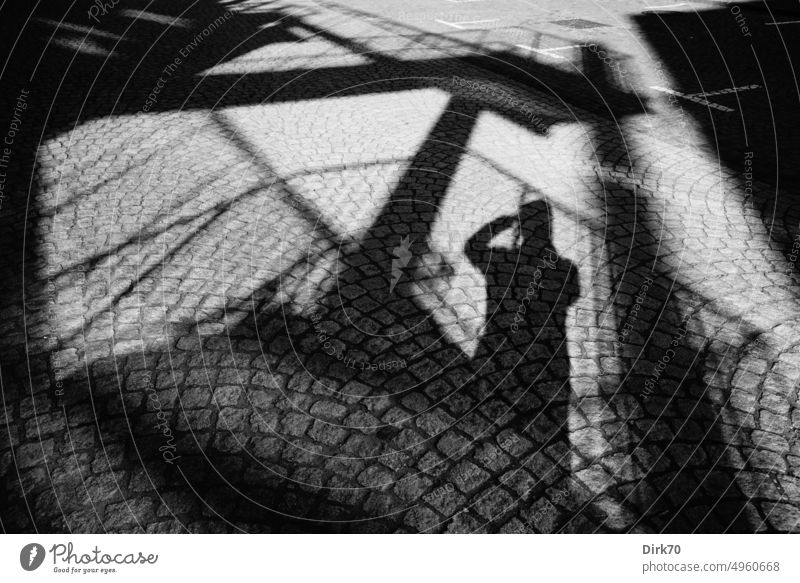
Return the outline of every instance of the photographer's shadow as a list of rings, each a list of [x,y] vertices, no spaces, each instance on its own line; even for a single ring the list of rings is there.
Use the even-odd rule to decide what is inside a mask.
[[[517,214],[500,217],[481,228],[467,243],[465,253],[471,262],[484,275],[487,290],[486,323],[474,361],[476,370],[489,372],[481,378],[492,381],[483,385],[511,403],[511,411],[507,423],[533,441],[536,450],[549,456],[550,468],[532,494],[566,479],[569,465],[569,444],[567,432],[567,411],[570,395],[570,371],[565,329],[567,309],[579,296],[578,272],[572,262],[558,255],[552,241],[550,208],[541,200],[524,204]]]

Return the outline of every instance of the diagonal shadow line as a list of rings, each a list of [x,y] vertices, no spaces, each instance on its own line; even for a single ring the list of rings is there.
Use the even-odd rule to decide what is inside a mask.
[[[467,52],[485,52],[482,44],[464,40],[453,36],[436,33],[381,15],[333,2],[317,2],[330,10],[334,10],[352,17],[357,17],[375,24],[383,29],[403,38],[409,38],[411,42],[419,44],[428,49],[433,49],[426,43],[430,38],[455,44]],[[568,37],[562,37],[554,34],[549,36],[570,40]],[[402,35],[397,31],[404,31],[410,34]],[[467,32],[474,33],[480,32],[476,29]],[[536,32],[541,36],[543,33]]]
[[[61,338],[61,343],[68,343],[78,338],[86,327],[91,326],[97,318],[103,314],[107,309],[115,305],[124,297],[131,293],[139,283],[161,267],[166,260],[174,257],[181,249],[190,244],[192,240],[201,235],[207,227],[222,216],[236,201],[230,201],[208,210],[214,211],[198,225],[196,229],[176,245],[163,257],[161,261],[147,268],[144,273],[138,274],[125,288],[108,299],[105,308],[97,310],[96,314],[84,322],[82,330]],[[248,192],[249,195],[262,189],[258,187]],[[198,217],[194,217],[190,220],[194,220]]]
[[[191,235],[175,245],[160,263],[152,266],[134,280],[123,290],[109,300],[109,306],[113,305],[131,292],[139,282],[146,278],[166,260],[173,257],[207,227],[229,210],[234,203],[244,200],[264,190],[269,185],[262,183],[238,195],[232,200],[218,204],[199,215],[177,219],[167,226],[154,231],[147,231],[143,239],[141,232],[112,248],[79,263],[62,268],[56,275],[61,275],[79,266],[91,269],[95,267],[105,258],[132,244],[152,240],[162,233],[177,226],[190,224],[210,212],[214,213],[202,221]],[[327,223],[320,212],[275,175],[276,181],[280,180],[282,188],[288,193],[290,200],[289,206],[300,213],[303,218],[324,234],[328,240],[335,241],[341,238]],[[248,142],[219,115],[215,113],[212,117],[228,140],[249,155],[263,166],[269,168],[269,165],[258,152],[256,147]],[[69,341],[76,337],[78,333],[65,337],[64,341]],[[91,318],[88,323],[92,323],[95,318]]]
[[[259,152],[257,147],[245,137],[217,112],[211,112],[211,118],[217,125],[224,137],[233,145],[245,153],[263,169],[266,174],[272,174],[276,182],[280,182],[283,190],[287,193],[290,207],[299,212],[303,218],[321,232],[323,236],[331,241],[339,241],[342,237],[325,219],[321,211],[316,208],[313,204],[287,184],[284,178],[273,171],[270,162]]]
[[[263,183],[246,191],[227,203],[219,203],[208,209],[192,216],[182,217],[175,220],[167,225],[158,227],[158,229],[149,229],[137,233],[111,248],[80,261],[66,266],[61,263],[61,269],[55,273],[56,278],[78,268],[93,269],[104,259],[132,244],[150,241],[167,232],[172,228],[187,225],[199,219],[209,212],[214,211],[224,206],[228,207],[235,201],[245,199],[268,186]],[[212,184],[218,179],[220,175],[216,174],[210,178],[193,187],[196,190],[201,190]],[[174,210],[188,204],[181,203],[168,210]],[[49,217],[49,213],[42,216]]]
[[[459,128],[454,131],[449,131],[449,125],[453,123],[456,127],[464,114],[457,111],[466,108],[464,102],[459,103],[457,99],[453,98],[442,116],[416,155],[407,172],[400,182],[400,186],[391,197],[390,202],[401,198],[403,187],[410,187],[416,185],[426,166],[426,154],[432,151],[441,151],[444,144],[446,152],[444,159],[444,169],[438,167],[437,172],[447,176],[445,184],[437,183],[435,187],[429,191],[417,192],[414,197],[415,203],[436,203],[441,201],[445,196],[452,175],[456,170],[474,126],[474,121],[466,128]],[[390,210],[388,204],[371,230],[377,237],[382,236],[375,231],[380,225],[382,217]],[[214,221],[225,209],[221,209],[216,213],[206,221]],[[316,209],[307,208],[312,217],[317,216]],[[183,241],[180,245],[185,245],[197,234],[192,234],[187,240]],[[430,229],[431,224],[427,223],[426,228]]]
[[[374,22],[378,26],[425,48],[447,54],[444,50],[433,45],[438,42],[454,44],[450,49],[462,54],[452,59],[492,70],[500,70],[509,76],[519,76],[519,81],[533,85],[563,102],[570,102],[604,115],[611,113],[613,117],[627,114],[647,112],[647,107],[640,95],[632,94],[623,87],[617,87],[609,82],[607,67],[597,53],[583,49],[580,69],[573,64],[574,71],[568,71],[520,56],[513,45],[505,42],[506,48],[501,50],[487,50],[485,46],[446,35],[435,33],[362,10],[344,6],[335,2],[325,3],[344,14]],[[574,88],[576,81],[587,84],[591,91],[601,97],[602,107],[597,108],[590,105],[580,91],[574,94],[565,90]],[[546,33],[547,36],[573,41],[573,38]],[[401,34],[398,30],[414,32],[411,36]],[[544,33],[536,31],[538,43]]]
[[[145,166],[160,152],[157,150],[152,152],[143,160],[129,165],[125,168],[109,175],[101,181],[95,183],[85,190],[79,190],[66,199],[40,215],[42,219],[54,217],[68,206],[77,202],[81,197],[95,195],[105,186],[115,181],[120,180],[131,171]],[[59,177],[59,183],[63,180]]]
[[[105,309],[99,309],[94,317],[89,318],[84,327],[91,325],[105,310],[119,302],[122,298],[133,292],[139,282],[147,278],[164,264],[167,260],[171,259],[182,249],[188,245],[206,229],[216,221],[236,203],[255,195],[264,190],[264,185],[262,184],[245,191],[233,200],[219,204],[200,215],[212,213],[199,224],[192,233],[179,242],[175,244],[169,252],[163,256],[159,262],[150,266],[145,272],[137,275],[126,288],[122,290],[109,299]],[[302,214],[303,218],[309,222],[316,225],[322,224],[326,235],[334,240],[339,237],[325,225],[321,218],[319,223],[314,223],[308,214]],[[198,216],[177,220],[170,227],[190,223],[197,220]],[[77,332],[62,338],[62,342],[69,342],[77,338],[83,332]],[[105,257],[110,255],[113,251],[95,257],[90,261],[94,266]],[[139,240],[133,237],[119,246],[120,249]],[[297,267],[299,261],[287,269],[292,270]],[[148,238],[154,238],[159,233],[151,233]],[[298,195],[294,196],[298,199],[303,199]],[[302,207],[304,203],[296,203]]]
[[[417,151],[393,192],[361,240],[362,244],[353,254],[343,257],[342,261],[345,265],[355,258],[367,258],[368,249],[364,244],[375,240],[378,244],[370,247],[384,250],[383,259],[376,262],[381,265],[384,274],[390,274],[392,260],[388,252],[393,243],[389,239],[394,233],[390,226],[396,222],[396,216],[405,212],[424,217],[430,214],[437,215],[439,206],[444,199],[462,158],[465,154],[468,142],[477,122],[478,108],[471,102],[455,96],[450,99],[436,123]],[[418,241],[425,241],[429,238],[434,219],[421,220],[421,228],[413,231]],[[417,297],[413,294],[411,299],[422,313],[426,313],[430,307],[423,306]],[[358,270],[346,270],[343,277],[347,283],[347,272],[353,274]],[[435,152],[435,164],[432,168],[430,161]],[[435,173],[436,179],[430,180],[431,172]],[[405,206],[411,209],[404,211]]]
[[[232,93],[230,89],[240,83],[252,84],[262,92],[264,87],[274,88],[267,97],[270,103],[305,101],[322,98],[328,98],[343,91],[338,81],[343,78],[374,79],[374,83],[360,83],[355,94],[383,93],[408,89],[412,78],[415,89],[421,84],[425,87],[439,87],[435,78],[420,78],[415,67],[421,63],[432,67],[450,71],[454,63],[462,63],[464,58],[445,55],[437,58],[405,61],[387,55],[393,52],[400,52],[400,49],[376,49],[364,43],[345,38],[292,16],[281,19],[283,26],[291,25],[303,28],[317,36],[362,56],[368,56],[373,62],[369,64],[313,69],[303,68],[280,72],[235,74],[207,74],[198,82],[198,86],[187,98],[182,107],[206,109],[209,98],[215,101],[215,108],[260,102],[250,97],[241,101],[240,92]],[[490,96],[481,93],[471,99],[481,102],[482,107],[529,126],[530,121],[517,112],[499,107]],[[409,72],[409,78],[386,78],[384,65],[390,65]],[[293,90],[301,79],[306,82],[302,84],[301,95],[293,95]],[[307,83],[309,74],[323,75],[312,84]],[[476,47],[467,43],[468,53],[475,53]],[[502,53],[490,53],[490,58],[502,58]],[[562,72],[552,67],[545,67],[554,74]],[[354,93],[349,87],[344,92],[350,96]],[[216,99],[208,91],[221,93]],[[196,90],[202,83],[203,89],[202,94]],[[444,39],[448,37],[434,34],[435,38]],[[418,40],[411,39],[413,43],[421,44]],[[573,118],[564,115],[565,120]]]
[[[385,249],[392,243],[384,238],[383,231],[392,221],[394,204],[411,202],[414,208],[438,206],[444,198],[476,124],[479,110],[472,101],[453,97],[448,103],[434,126],[429,132],[412,159],[408,163],[408,167],[384,206],[361,241],[381,240]],[[330,242],[343,239],[325,220],[321,212],[286,184],[285,188],[291,199],[290,206],[302,214],[306,221],[316,226],[321,225],[321,231]],[[230,127],[230,123],[218,114],[211,114],[229,140],[266,168],[270,166],[258,149],[236,130]],[[345,263],[367,251],[362,245],[351,250],[345,249],[341,260]],[[436,173],[438,180],[428,189],[421,191],[418,186],[421,180],[429,178],[432,171]],[[426,231],[416,232],[421,239],[429,234],[433,221],[424,221]],[[436,168],[431,168],[427,161],[433,152],[437,153]],[[292,265],[289,270],[295,269],[303,260]],[[421,310],[426,312],[427,307],[416,305]],[[389,266],[385,265],[385,273],[389,273]]]
[[[477,122],[475,105],[467,103],[457,98],[452,98],[418,150],[388,201],[363,240],[383,239],[383,228],[389,223],[394,212],[393,206],[397,203],[410,202],[415,213],[420,206],[437,205],[444,199],[448,187],[466,150],[466,146]],[[419,190],[417,186],[422,178],[426,178],[432,169],[442,178],[427,189]],[[251,153],[258,160],[260,156],[251,144],[234,133],[230,138],[239,141],[245,150]],[[443,150],[444,154],[437,157],[435,170],[429,167],[428,160],[432,153],[440,154]],[[238,485],[228,483],[229,487],[240,496],[249,499],[241,491]],[[422,231],[423,236],[429,234],[432,221],[423,221],[428,231]],[[363,246],[348,258],[365,252]],[[224,120],[217,120],[223,127],[229,130],[228,126]],[[426,307],[418,306],[424,312]],[[407,192],[412,192],[409,199]],[[308,212],[316,212],[314,208]],[[342,261],[347,262],[346,256]]]

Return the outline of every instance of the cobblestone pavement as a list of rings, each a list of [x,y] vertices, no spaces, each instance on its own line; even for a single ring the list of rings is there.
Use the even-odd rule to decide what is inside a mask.
[[[473,61],[477,45],[495,51],[502,39],[439,34],[356,3],[198,1],[193,4],[124,0],[105,10],[79,3],[69,12],[36,13],[4,71],[3,130],[16,127],[2,165],[8,172],[2,203],[2,405],[0,448],[0,518],[4,531],[81,532],[747,532],[800,530],[799,286],[796,259],[800,217],[786,185],[751,177],[748,160],[763,174],[770,159],[714,147],[700,114],[617,84],[555,64],[537,63],[539,79],[572,90],[572,97],[514,81]],[[585,59],[587,68],[605,67],[603,60]]]

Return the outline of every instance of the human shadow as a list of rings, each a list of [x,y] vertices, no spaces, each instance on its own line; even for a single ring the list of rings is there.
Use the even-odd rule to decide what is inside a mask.
[[[256,309],[255,319],[229,330],[227,337],[233,346],[256,340],[267,350],[250,365],[262,370],[263,381],[245,385],[247,395],[237,397],[252,428],[234,427],[238,413],[227,407],[229,430],[209,435],[204,408],[196,409],[197,390],[186,386],[177,402],[195,410],[177,411],[178,469],[156,470],[161,479],[171,478],[160,489],[184,501],[176,506],[197,505],[184,483],[230,527],[252,531],[385,532],[407,527],[417,530],[464,532],[491,529],[516,514],[535,531],[550,532],[568,520],[567,508],[543,517],[539,508],[550,492],[568,487],[570,462],[567,411],[570,396],[569,361],[566,344],[566,311],[580,293],[575,267],[554,249],[548,205],[540,200],[524,204],[517,214],[494,219],[470,236],[463,252],[485,281],[486,300],[477,352],[467,355],[439,329],[437,322],[410,298],[402,298],[408,311],[385,311],[362,293],[350,295],[334,285],[311,314],[289,314],[283,308]],[[409,316],[424,318],[413,334],[388,340],[356,330],[369,317],[387,328],[409,326]],[[446,483],[459,488],[451,495],[422,503],[416,494]],[[536,481],[510,464],[508,447],[530,458]],[[160,436],[136,439],[145,450],[156,451]],[[220,528],[219,520],[201,522],[202,529]],[[380,365],[404,360],[401,368]],[[518,489],[518,501],[507,493]]]
[[[427,240],[481,108],[498,111],[520,124],[531,121],[484,96],[469,100],[454,99],[411,164],[391,200],[357,244],[343,247],[316,312],[297,314],[274,298],[281,290],[280,281],[269,281],[249,299],[225,307],[248,312],[247,322],[231,324],[204,313],[172,327],[140,353],[124,343],[112,356],[76,353],[80,365],[65,382],[68,398],[36,417],[57,440],[56,454],[72,455],[74,464],[46,477],[30,447],[20,457],[22,479],[4,526],[82,531],[152,529],[336,530],[389,529],[379,519],[418,505],[420,495],[439,481],[461,481],[465,494],[419,507],[404,526],[415,530],[451,528],[461,532],[501,521],[517,511],[513,506],[489,506],[517,476],[506,453],[496,453],[500,432],[515,432],[528,449],[519,455],[550,455],[539,467],[544,484],[554,479],[569,450],[564,430],[569,374],[564,315],[578,290],[571,263],[553,255],[551,225],[544,202],[524,204],[519,216],[491,225],[490,232],[517,221],[521,242],[503,248],[480,242],[485,230],[466,247],[469,261],[485,277],[485,322],[474,354],[465,352],[432,314],[444,313],[445,296],[433,305],[419,300],[421,288],[437,294],[452,274],[452,264],[438,260]],[[96,51],[59,54],[56,62],[72,65],[67,82],[92,88],[89,101],[78,94],[39,93],[41,103],[55,102],[54,117],[42,120],[46,138],[61,134],[77,122],[139,111],[159,72],[210,23],[226,14],[218,3],[200,3],[193,23],[164,43],[136,43],[97,87],[92,81],[109,67]],[[203,76],[199,92],[197,76],[206,69],[264,44],[257,32],[271,29],[271,42],[294,41],[290,26],[306,24],[300,19],[287,20],[282,27],[266,27],[283,13],[235,14],[223,24],[238,33],[211,38],[160,96],[152,111],[166,114],[187,106],[204,110],[223,104],[253,104],[299,73]],[[11,361],[14,408],[20,416],[29,371],[49,371],[35,380],[36,401],[41,405],[52,397],[52,345],[30,345],[22,334],[9,339],[20,352]],[[326,96],[339,84],[342,70],[322,68],[318,81],[295,85],[278,98],[289,101]],[[104,18],[99,46],[125,31],[129,16],[113,13]],[[411,234],[411,258],[392,289],[398,239]],[[327,318],[322,334],[339,337],[348,359],[328,353],[313,314]],[[365,91],[395,91],[419,85],[403,79],[369,84]],[[164,415],[180,461],[173,465],[163,460],[160,449],[174,444],[159,428]],[[108,299],[112,310],[138,294],[138,280]],[[488,476],[488,490],[465,479],[464,469],[480,465]],[[537,269],[527,261],[545,261],[534,299],[526,305],[528,286]],[[159,29],[151,18],[136,24],[143,40],[153,38]],[[519,484],[517,495],[526,502],[542,491],[540,486]],[[353,68],[361,75],[385,76],[385,59],[379,67]],[[99,504],[95,523],[77,491]],[[380,362],[405,360],[409,366],[387,372]],[[39,292],[28,295],[47,303],[42,280],[30,283]],[[197,228],[198,232],[220,218],[224,205]],[[27,517],[19,510],[26,493],[33,501]],[[527,306],[522,320],[508,332],[520,305]],[[30,225],[19,219],[14,234],[22,234]],[[457,509],[469,502],[471,510],[453,519]],[[309,273],[322,266],[303,264],[297,268]],[[9,275],[18,278],[17,264],[8,264]],[[376,338],[376,330],[395,334],[388,338]],[[347,364],[370,363],[368,370]]]
[[[549,207],[543,199],[523,204],[518,214],[499,217],[482,228],[468,241],[465,254],[485,278],[487,290],[486,322],[476,360],[486,359],[509,347],[516,348],[523,365],[535,359],[543,364],[534,368],[513,366],[514,383],[530,385],[545,382],[566,381],[565,385],[552,394],[546,394],[544,399],[549,402],[568,388],[569,366],[566,348],[565,324],[567,308],[575,301],[579,289],[577,272],[571,262],[558,254],[552,242],[552,230]],[[501,238],[499,245],[492,243]]]
[[[571,394],[570,369],[566,330],[567,310],[576,300],[580,292],[577,268],[554,248],[550,209],[544,199],[522,204],[517,214],[500,217],[485,225],[468,242],[464,253],[487,281],[486,321],[480,344],[472,364],[475,371],[491,371],[478,374],[472,391],[483,398],[492,393],[501,394],[511,404],[501,419],[532,442],[534,448],[527,468],[537,468],[539,481],[531,490],[533,505],[521,515],[531,529],[541,532],[551,532],[566,521],[568,513],[556,503],[557,512],[541,512],[544,490],[558,491],[569,486],[570,451],[568,413]],[[516,478],[513,474],[504,481],[514,482]]]

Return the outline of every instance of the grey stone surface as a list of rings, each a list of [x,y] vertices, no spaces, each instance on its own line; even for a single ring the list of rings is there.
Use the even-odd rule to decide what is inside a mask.
[[[0,411],[0,516],[4,530],[18,532],[662,532],[797,532],[800,528],[799,279],[789,254],[800,223],[794,203],[767,206],[774,189],[758,180],[748,188],[762,207],[747,201],[741,169],[721,165],[701,135],[676,130],[675,114],[646,94],[647,115],[632,105],[632,87],[604,87],[614,118],[463,60],[470,50],[517,50],[498,30],[481,39],[417,29],[385,15],[367,18],[359,1],[330,7],[304,1],[302,15],[287,4],[202,0],[187,10],[188,28],[172,27],[159,42],[157,29],[110,11],[78,54],[67,41],[51,46],[30,86],[31,99],[13,149],[0,219],[9,251],[1,256],[0,355],[3,407]],[[542,75],[591,90],[557,63],[540,63]],[[197,34],[222,17],[196,49],[185,49]],[[186,7],[169,1],[158,8],[173,17]],[[31,23],[38,35],[62,16]],[[148,106],[148,96],[163,76],[163,89]],[[20,56],[16,74],[32,64]]]

